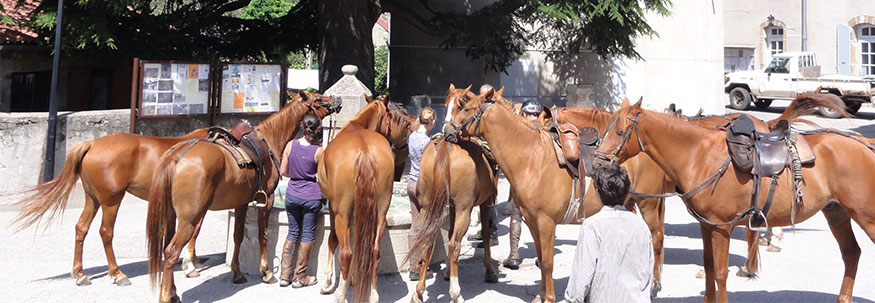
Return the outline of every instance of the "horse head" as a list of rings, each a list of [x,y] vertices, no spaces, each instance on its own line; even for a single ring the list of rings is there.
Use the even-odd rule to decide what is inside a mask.
[[[410,115],[404,107],[400,103],[388,102],[387,107],[389,111],[389,132],[391,137],[395,144],[392,145],[393,150],[403,150],[407,148],[407,144],[406,144],[408,135],[413,131],[412,126],[417,118]]]
[[[498,102],[493,98],[496,93],[490,88],[487,92],[474,98],[466,103],[460,110],[455,111],[449,124],[445,129],[445,133],[448,140],[453,141],[457,139],[459,135],[468,137],[473,136],[481,136],[480,125],[480,119],[485,111],[492,105]],[[498,101],[502,103],[507,101]]]
[[[308,107],[308,111],[317,115],[321,118],[340,111],[342,107],[342,99],[339,97],[329,96],[325,96],[318,93],[305,91],[301,90],[297,95],[293,102],[300,102]]]
[[[602,162],[615,162],[622,163],[626,160],[638,154],[644,150],[643,144],[639,135],[638,126],[639,119],[645,112],[641,107],[641,99],[635,105],[629,105],[628,99],[624,99],[620,109],[615,112],[607,126],[604,137],[600,140],[601,144],[595,153],[596,160]],[[629,142],[637,142],[637,144],[629,144]]]
[[[445,102],[446,114],[444,122],[446,126],[450,122],[454,113],[462,108],[465,104],[476,96],[475,94],[470,91],[471,85],[464,89],[458,89],[452,84],[450,84]]]

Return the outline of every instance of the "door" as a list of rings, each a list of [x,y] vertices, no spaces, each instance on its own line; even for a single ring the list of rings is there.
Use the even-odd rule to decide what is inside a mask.
[[[836,73],[844,75],[850,75],[851,73],[850,60],[851,56],[850,41],[852,29],[845,25],[837,25],[836,30]]]
[[[793,58],[787,57],[778,57],[773,59],[769,64],[763,74],[759,79],[759,85],[761,93],[756,97],[765,98],[792,98],[795,94],[795,83],[792,78],[790,70],[794,68],[791,64],[797,64]]]

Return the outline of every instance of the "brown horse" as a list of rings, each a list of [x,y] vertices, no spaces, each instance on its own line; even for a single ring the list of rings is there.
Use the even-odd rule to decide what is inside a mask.
[[[37,223],[42,219],[51,223],[58,213],[65,210],[69,196],[72,191],[77,179],[81,178],[85,196],[84,208],[76,226],[72,275],[80,286],[92,284],[83,271],[82,258],[84,240],[99,208],[102,213],[100,233],[108,263],[108,275],[113,278],[114,284],[121,286],[126,286],[131,284],[126,275],[119,269],[112,244],[114,233],[114,226],[121,202],[127,191],[140,199],[147,199],[152,182],[153,169],[161,155],[172,146],[180,142],[196,138],[206,138],[208,129],[202,128],[180,137],[165,138],[123,133],[112,134],[89,141],[76,143],[67,154],[63,170],[54,180],[41,184],[34,190],[34,194],[24,198],[15,204],[24,205],[13,224],[20,223],[19,231]],[[198,224],[194,235],[188,245],[188,256],[183,260],[184,268],[196,275],[193,264],[199,267],[201,263],[195,254],[195,240],[201,224]],[[48,218],[42,217],[48,213]]]
[[[160,281],[159,302],[178,301],[173,276],[173,269],[178,259],[181,248],[191,237],[196,223],[202,220],[207,210],[219,210],[236,208],[235,230],[234,235],[236,247],[240,247],[243,237],[243,226],[246,217],[247,203],[254,188],[265,188],[266,192],[273,193],[279,179],[278,166],[268,160],[263,169],[262,184],[253,184],[256,178],[254,169],[241,168],[229,151],[217,144],[203,141],[192,143],[180,143],[165,153],[156,166],[149,198],[150,203],[147,219],[147,245],[149,253],[148,264],[151,282],[154,287],[156,279]],[[293,138],[300,120],[309,110],[321,117],[338,110],[341,104],[333,98],[307,93],[308,99],[302,102],[292,102],[254,127],[256,133],[264,139],[268,146],[271,157]],[[261,261],[260,268],[265,282],[273,281],[273,275],[266,261],[267,221],[273,203],[268,203],[259,213],[259,240],[261,251]],[[246,280],[239,268],[239,254],[235,252],[231,265],[235,283],[241,283]],[[272,201],[274,196],[270,194],[267,200]],[[162,252],[165,258],[161,269]]]
[[[651,231],[655,260],[654,264],[653,295],[661,289],[661,273],[664,256],[664,233],[665,193],[675,192],[675,185],[647,154],[638,154],[622,164],[629,174],[631,180],[635,180],[630,190],[632,192],[626,205],[628,209],[635,211],[633,204],[637,206]],[[576,128],[593,127],[603,134],[613,113],[601,109],[577,107],[546,109],[540,119],[544,125],[555,119],[556,123],[572,123]],[[844,113],[843,106],[822,98],[813,98],[809,95],[803,95],[794,99],[780,116],[770,121],[753,120],[758,131],[765,132],[782,119],[799,120],[798,117],[811,114],[819,108],[824,107]],[[747,236],[749,248],[749,256],[738,275],[745,276],[754,276],[758,269],[758,258],[756,241],[758,236],[756,231],[748,231]],[[725,125],[739,113],[723,116],[710,116],[690,119],[689,123],[703,127],[713,128]],[[590,183],[582,204],[584,211],[581,217],[587,217],[599,211],[602,205],[598,200]]]
[[[728,158],[725,131],[700,127],[660,114],[641,109],[640,102],[632,106],[624,106],[615,113],[616,124],[607,133],[605,140],[598,150],[602,158],[614,158],[621,162],[643,152],[648,154],[676,184],[681,192],[691,191],[707,180],[714,180],[706,191],[699,192],[684,201],[691,213],[698,214],[704,247],[704,262],[706,270],[705,302],[728,301],[726,286],[729,236],[734,225],[746,223],[744,215],[749,211],[752,178],[749,173],[738,171],[734,166],[721,176],[715,173]],[[865,168],[875,167],[875,156],[869,148],[850,138],[834,134],[805,134],[817,159],[814,165],[804,165],[801,172],[806,183],[802,186],[803,204],[794,207],[792,188],[786,179],[777,187],[771,208],[767,215],[767,222],[773,226],[784,226],[792,224],[793,215],[799,223],[819,211],[823,212],[839,245],[845,266],[845,272],[838,302],[850,302],[860,251],[849,222],[853,218],[875,243],[875,206],[867,200],[875,191],[871,185],[875,179]],[[761,188],[768,188],[767,180],[762,180]]]
[[[388,96],[383,100],[373,101],[367,97],[368,104],[340,130],[336,137],[327,145],[318,165],[317,177],[322,193],[329,201],[331,231],[329,237],[328,263],[325,269],[325,281],[320,291],[324,294],[334,293],[334,254],[338,244],[341,272],[340,281],[337,285],[336,302],[344,302],[349,282],[354,285],[353,302],[377,302],[379,297],[376,287],[376,276],[380,255],[380,242],[387,225],[386,216],[391,200],[394,169],[394,154],[390,140],[396,132],[409,132],[409,126],[393,130],[392,125],[403,125],[390,122],[398,115],[407,115],[401,111],[388,109]],[[355,229],[355,243],[351,243],[351,233]]]
[[[445,219],[444,206],[450,206],[450,234],[447,246],[450,287],[450,295],[454,302],[464,301],[460,294],[460,288],[458,280],[458,262],[462,237],[466,234],[474,205],[481,207],[480,216],[483,226],[489,226],[488,206],[494,203],[497,192],[497,176],[478,144],[467,139],[459,140],[455,145],[443,139],[435,139],[427,144],[423,152],[420,167],[420,175],[417,185],[417,199],[420,204],[420,219],[422,230],[408,252],[406,260],[413,256],[420,256],[420,260],[410,260],[420,264],[420,278],[410,302],[422,302],[422,295],[425,289],[426,274],[434,247],[435,239]],[[489,283],[498,282],[491,258],[489,228],[483,228],[484,250],[483,262],[486,269],[485,281]],[[468,89],[456,89],[452,84],[445,102],[449,112],[473,96]]]

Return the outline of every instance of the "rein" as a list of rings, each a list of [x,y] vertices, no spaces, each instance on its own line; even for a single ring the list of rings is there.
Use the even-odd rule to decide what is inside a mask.
[[[632,131],[636,132],[636,136],[641,152],[645,151],[637,127],[639,121],[640,111],[634,117],[626,116],[632,123],[630,127],[624,134],[623,141],[613,150],[611,154],[607,154],[597,150],[594,156],[599,159],[613,163],[618,161],[618,154],[627,143],[631,136]],[[604,142],[609,132],[620,116],[615,115],[608,124],[605,133],[600,142]]]

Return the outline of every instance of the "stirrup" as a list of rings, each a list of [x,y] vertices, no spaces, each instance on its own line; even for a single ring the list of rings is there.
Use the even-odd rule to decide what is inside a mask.
[[[761,211],[757,210],[751,214],[751,216],[748,221],[748,229],[753,231],[762,232],[767,232],[769,227],[768,222],[766,217]],[[752,222],[753,221],[755,217],[753,216],[756,216],[761,217],[763,221],[762,226],[758,227],[753,227]]]
[[[261,208],[266,207],[267,203],[267,195],[265,191],[263,190],[259,190],[254,194],[253,199],[254,200],[249,203],[249,206],[253,206]]]

